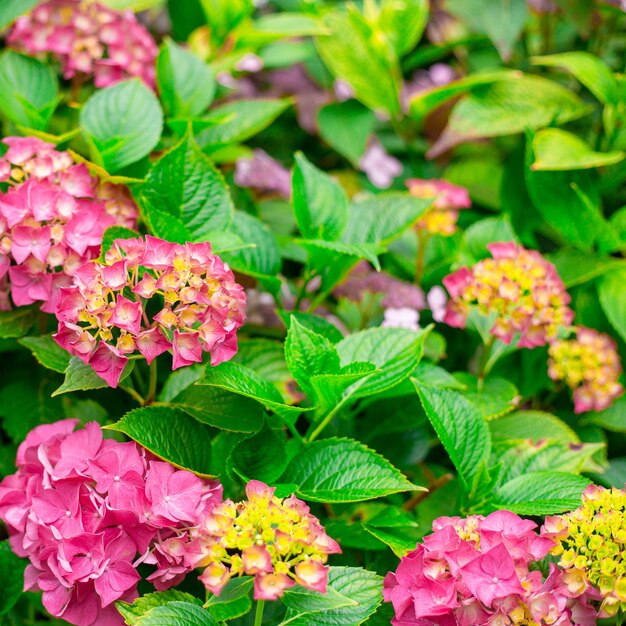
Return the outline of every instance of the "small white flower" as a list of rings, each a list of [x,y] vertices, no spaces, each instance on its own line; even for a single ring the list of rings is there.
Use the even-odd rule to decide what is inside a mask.
[[[414,309],[403,307],[405,308],[389,308],[385,310],[383,321],[381,327],[404,328],[412,330],[419,330],[419,312]]]

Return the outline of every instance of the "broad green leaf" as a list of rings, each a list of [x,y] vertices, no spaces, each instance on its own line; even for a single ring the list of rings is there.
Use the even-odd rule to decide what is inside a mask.
[[[302,498],[313,501],[330,503],[337,502],[354,502],[376,498],[403,491],[424,490],[410,483],[399,470],[394,467],[384,458],[366,446],[354,440],[342,438],[330,438],[309,443],[290,463],[285,471],[284,476],[292,483],[298,485],[297,493]]]
[[[45,130],[52,115],[58,103],[58,84],[54,70],[36,59],[19,54],[11,50],[5,50],[0,56],[0,113],[14,124],[37,130]],[[0,10],[0,17],[4,7],[4,1]]]
[[[33,326],[39,314],[37,307],[21,307],[10,311],[0,311],[0,339],[16,338],[21,337],[27,333],[29,329]]]
[[[510,70],[496,70],[487,72],[479,72],[460,78],[445,85],[421,91],[411,98],[409,106],[411,116],[421,122],[430,112],[449,101],[468,92],[477,87],[490,84],[498,81],[521,75],[519,72],[514,72]]]
[[[413,49],[422,35],[427,23],[429,15],[429,4],[427,0],[382,0],[377,25],[385,36],[391,40],[398,56],[403,56]]]
[[[253,578],[249,576],[230,579],[222,590],[219,596],[213,594],[204,605],[208,612],[218,621],[230,620],[245,614],[249,612],[252,606],[252,601],[250,597],[250,592],[253,586]]]
[[[281,602],[288,608],[299,613],[315,613],[321,611],[325,611],[347,607],[354,607],[358,606],[358,602],[353,600],[337,591],[331,586],[327,586],[327,592],[323,594],[297,585],[286,590]]]
[[[123,433],[154,454],[178,467],[203,475],[209,475],[211,464],[211,441],[209,431],[201,424],[182,410],[156,404],[129,411],[116,423],[105,428]]]
[[[351,390],[356,397],[367,397],[390,389],[410,376],[415,370],[421,360],[425,340],[430,330],[419,331],[397,328],[374,327],[350,335],[339,342],[336,346],[343,367],[356,362],[366,362],[373,363],[380,371],[372,374],[360,382],[355,383],[356,389]]]
[[[569,72],[604,104],[615,103],[618,99],[618,85],[610,68],[598,57],[588,52],[582,51],[573,51],[552,55],[531,57],[530,62],[539,65],[560,68]]]
[[[520,399],[517,388],[509,381],[503,378],[488,378],[479,385],[477,378],[469,374],[464,373],[455,375],[467,388],[460,393],[476,407],[483,418],[489,420],[499,417],[515,410]]]
[[[280,287],[280,281],[278,277],[281,267],[280,251],[274,235],[265,224],[255,217],[241,211],[235,211],[231,230],[246,244],[251,246],[239,250],[223,253],[222,257],[234,269],[242,273],[258,278],[269,291],[276,292]]]
[[[535,160],[530,169],[539,171],[572,170],[587,169],[611,165],[622,161],[626,155],[623,151],[601,152],[593,151],[588,144],[577,136],[561,129],[549,128],[537,132],[533,140],[533,148]]]
[[[258,17],[246,27],[241,29],[238,44],[242,46],[261,46],[278,40],[324,34],[326,30],[320,19],[311,14],[287,12],[269,13]]]
[[[287,454],[284,434],[274,432],[265,421],[261,429],[250,437],[246,438],[236,445],[231,454],[229,459],[234,471],[245,480],[255,479],[272,485],[282,474],[287,464]]]
[[[330,342],[334,344],[343,339],[344,335],[334,324],[324,317],[308,313],[302,312],[282,311],[278,313],[288,329],[292,318],[294,318],[303,326],[327,338]]]
[[[519,242],[518,238],[507,216],[500,217],[491,217],[479,220],[475,222],[465,230],[462,236],[462,241],[459,252],[459,261],[465,264],[472,265],[478,261],[487,258],[491,256],[486,246],[488,244],[495,241],[510,241]]]
[[[201,363],[197,363],[174,371],[166,379],[157,397],[158,401],[166,403],[171,401],[180,394],[203,377],[206,366]]]
[[[619,489],[622,489],[626,483],[626,457],[611,458],[608,465],[602,474],[594,475],[594,481],[607,487],[615,487]]]
[[[606,409],[602,411],[591,411],[585,415],[585,423],[593,424],[611,432],[622,433],[626,433],[626,396],[622,396],[616,400]]]
[[[471,492],[475,479],[488,460],[491,452],[491,439],[488,425],[475,407],[457,391],[421,385],[418,380],[413,380],[425,411],[439,439],[457,470],[461,481],[467,491]]]
[[[226,228],[230,223],[233,213],[233,205],[228,188],[222,175],[202,152],[194,140],[190,135],[186,135],[173,149],[162,157],[151,169],[140,191],[140,202],[154,235],[183,243],[187,241],[206,241],[212,233]],[[164,220],[154,221],[153,215],[166,216]],[[184,241],[178,235],[178,229],[185,234]],[[176,231],[172,230],[171,222],[177,222]]]
[[[62,348],[54,341],[50,335],[43,335],[38,337],[24,337],[18,341],[30,350],[31,350],[37,361],[45,367],[59,373],[64,373],[68,366],[70,361],[71,355]]]
[[[376,124],[375,114],[369,109],[354,99],[339,103],[331,103],[320,108],[317,115],[317,121],[321,138],[356,167],[357,166],[366,149],[369,138],[373,134]]]
[[[317,408],[323,413],[331,410],[340,402],[352,397],[357,398],[359,389],[357,382],[379,371],[373,363],[367,362],[356,362],[348,365],[334,374],[320,374],[311,376],[309,382]]]
[[[490,421],[489,426],[493,440],[506,440],[529,439],[535,441],[542,439],[559,441],[563,443],[579,443],[578,435],[570,426],[554,415],[541,411],[518,411]]]
[[[290,421],[297,418],[300,413],[306,409],[286,405],[277,389],[268,381],[263,378],[252,369],[241,364],[233,362],[225,362],[216,367],[208,366],[204,377],[196,384],[212,386],[253,399],[283,418]]]
[[[166,113],[170,117],[178,117],[195,116],[204,112],[213,100],[215,92],[215,82],[210,67],[194,54],[180,47],[172,40],[168,38],[162,45],[156,63],[156,77],[161,99]]]
[[[486,34],[492,42],[504,60],[509,60],[511,56],[516,43],[520,37],[528,18],[528,12],[526,0],[449,0],[446,7],[451,13],[465,21],[477,32]]]
[[[520,476],[507,483],[498,489],[491,504],[493,509],[507,509],[520,515],[546,515],[560,513],[577,508],[581,503],[581,494],[591,481],[585,478],[564,472],[540,471]]]
[[[418,541],[423,534],[419,529],[414,517],[403,511],[397,508],[387,506],[374,516],[363,522],[363,526],[365,530],[390,547],[397,556],[402,556],[415,548]]]
[[[310,330],[298,322],[296,318],[292,316],[285,344],[285,354],[287,366],[294,378],[305,392],[310,394],[311,388],[309,382],[311,376],[338,373],[340,367],[338,354],[334,346],[326,337]]]
[[[559,274],[567,288],[573,287],[595,279],[613,270],[622,268],[626,269],[626,263],[622,260],[612,257],[602,257],[591,254],[586,254],[580,251],[573,249],[562,249],[551,255],[548,255],[548,259],[555,265]]]
[[[394,117],[400,113],[399,97],[401,81],[401,74],[396,55],[387,42],[375,34],[365,18],[352,6],[345,13],[337,10],[328,12],[324,18],[324,23],[330,34],[317,37],[315,41],[321,57],[334,76],[348,83],[358,99],[371,109],[383,111]]]
[[[329,587],[343,596],[353,601],[357,605],[352,605],[307,613],[294,609],[288,609],[285,620],[278,626],[357,626],[365,622],[381,603],[382,578],[374,573],[357,567],[330,567],[328,581]]]
[[[519,133],[529,129],[534,130],[554,124],[562,124],[586,115],[590,112],[590,107],[572,92],[557,83],[537,76],[521,75],[478,88],[461,100],[453,109],[447,127],[428,153],[429,157],[435,157],[461,143],[487,137],[494,137]],[[536,106],[539,98],[542,106]]]
[[[363,200],[351,204],[349,212],[348,222],[342,237],[342,241],[353,244],[372,243],[388,243],[402,234],[404,230],[416,222],[432,204],[432,199],[419,198],[403,192],[388,192],[371,196]]]
[[[200,4],[205,14],[206,20],[210,30],[211,35],[211,39],[216,49],[220,48],[223,42],[232,31],[251,15],[254,10],[254,5],[253,0],[200,0]]]
[[[135,626],[218,626],[218,623],[206,610],[194,603],[179,601],[175,601],[155,607],[142,616],[135,622]]]
[[[4,29],[19,16],[28,12],[38,3],[38,0],[4,0],[0,5],[0,29]]]
[[[26,561],[17,556],[13,551],[7,539],[0,543],[0,616],[9,612],[22,595],[24,580],[24,570],[26,565]]]
[[[257,431],[263,420],[263,409],[258,403],[244,397],[216,388],[192,384],[171,400],[171,404],[181,409],[199,421],[219,429],[228,431],[249,433]]]
[[[467,389],[465,385],[451,374],[445,369],[427,362],[420,362],[412,376],[416,380],[418,384],[460,390]]]
[[[228,121],[210,127],[198,133],[197,138],[198,144],[205,150],[212,149],[233,143],[241,143],[255,135],[268,126],[291,105],[291,101],[287,99],[256,99],[252,100],[238,100],[227,103],[213,109],[209,117],[229,115]]]
[[[163,114],[159,103],[153,92],[139,79],[131,79],[98,91],[89,98],[81,110],[80,117],[81,128],[92,148],[94,161],[112,173],[145,157],[154,149],[160,139],[163,123]]]
[[[296,163],[293,170],[292,187],[292,200],[297,224],[304,237],[313,239],[334,240],[338,239],[345,227],[348,217],[348,200],[346,194],[339,184],[328,175],[311,164],[302,153],[298,152],[295,156]]]
[[[128,603],[120,601],[116,603],[116,607],[124,619],[127,626],[134,626],[139,622],[140,618],[153,609],[171,602],[184,602],[197,604],[201,606],[201,602],[196,598],[190,594],[175,590],[162,591],[164,592],[149,593],[136,599],[133,603]]]
[[[599,283],[598,288],[598,293],[601,306],[614,329],[615,329],[624,341],[626,341],[626,290],[623,288],[626,283],[626,269],[620,269],[609,273],[604,276]]]
[[[345,272],[359,259],[367,259],[379,272],[381,268],[378,255],[382,248],[377,244],[369,243],[345,243],[341,241],[329,241],[319,239],[315,240],[299,240],[295,242],[309,252],[309,264],[322,275],[322,288],[328,290],[329,286],[323,275],[325,268],[331,268],[331,275],[336,276],[334,271],[345,266]],[[341,265],[332,265],[336,257]]]
[[[63,383],[51,396],[54,396],[75,391],[89,390],[107,388],[109,387],[108,383],[97,374],[90,366],[85,364],[78,357],[72,356],[65,371],[65,379]],[[131,373],[135,363],[135,360],[129,360],[123,371],[119,382],[122,383]]]

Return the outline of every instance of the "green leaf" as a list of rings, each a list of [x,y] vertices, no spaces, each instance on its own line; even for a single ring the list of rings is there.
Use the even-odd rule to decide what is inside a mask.
[[[88,365],[82,362],[79,358],[74,356],[69,360],[69,364],[65,370],[65,379],[63,383],[52,395],[53,397],[64,393],[76,391],[99,389],[108,388],[108,383],[103,379]],[[120,383],[124,381],[131,373],[135,363],[135,360],[129,360],[124,369],[120,378]]]
[[[379,371],[373,363],[367,362],[356,362],[348,365],[335,374],[320,374],[311,376],[309,382],[317,408],[323,413],[330,411],[343,400],[358,397],[358,387],[357,382]]]
[[[590,483],[588,479],[568,473],[551,471],[540,471],[520,476],[507,483],[498,489],[491,504],[493,509],[507,509],[520,515],[545,515],[559,513],[577,508],[581,503],[581,494]]]
[[[353,391],[355,398],[370,396],[392,388],[412,374],[420,362],[423,352],[424,343],[430,329],[417,332],[408,329],[375,327],[351,334],[335,345],[343,367],[356,362],[364,362],[373,363],[380,371],[372,374],[360,382],[356,383]]]
[[[606,409],[598,412],[592,411],[586,414],[585,419],[585,423],[593,424],[611,432],[622,433],[626,433],[626,396],[622,396],[613,402],[613,404]]]
[[[624,341],[626,341],[626,291],[624,288],[626,277],[626,269],[620,269],[606,274],[600,281],[598,285],[598,293],[601,306],[609,321]]]
[[[160,138],[163,124],[163,115],[158,100],[152,91],[138,79],[132,79],[95,92],[87,101],[81,110],[80,123],[86,137],[93,149],[93,160],[110,172],[115,172],[147,156],[157,144]]]
[[[299,613],[313,613],[358,605],[357,601],[353,600],[337,591],[333,587],[329,586],[324,594],[297,585],[286,590],[281,602],[288,608]]]
[[[283,475],[291,482],[298,485],[297,495],[307,500],[330,503],[337,502],[354,502],[381,497],[397,492],[423,490],[423,488],[410,483],[399,470],[394,467],[384,458],[366,446],[351,439],[330,438],[308,444],[290,463]]]
[[[241,364],[233,362],[225,362],[216,367],[207,366],[205,376],[196,384],[213,386],[222,389],[253,399],[290,422],[306,409],[286,405],[277,389],[268,381],[263,378],[252,369]]]
[[[156,77],[161,99],[166,113],[170,117],[178,117],[195,116],[204,112],[212,102],[215,92],[215,82],[210,67],[194,54],[180,47],[172,40],[168,38],[162,45],[156,63]]]
[[[264,422],[261,429],[250,437],[243,440],[236,445],[230,456],[230,461],[235,472],[246,480],[255,479],[270,484],[274,483],[282,474],[287,464],[287,454],[284,435],[281,430],[281,436],[275,432]]]
[[[257,403],[247,398],[216,388],[193,385],[185,389],[172,400],[171,404],[181,409],[202,423],[227,431],[248,433],[256,431],[262,422],[264,413],[262,407]]]
[[[574,51],[546,56],[539,56],[529,58],[532,64],[561,68],[569,72],[604,104],[615,103],[619,98],[619,90],[618,85],[610,68],[598,57],[588,52],[582,51]]]
[[[58,84],[55,74],[51,68],[36,59],[19,54],[11,50],[5,50],[0,56],[0,113],[14,124],[37,130],[45,130],[52,115],[59,101]],[[0,18],[5,5],[4,1],[0,10]]]
[[[185,602],[201,605],[200,601],[190,594],[175,590],[170,590],[162,592],[150,593],[138,598],[132,603],[128,603],[120,601],[116,603],[116,607],[124,619],[128,626],[134,626],[139,623],[141,617],[153,609],[171,602]]]
[[[324,23],[330,34],[319,36],[315,40],[320,56],[335,77],[348,83],[359,100],[368,107],[395,116],[401,112],[399,99],[401,76],[397,56],[387,41],[373,32],[372,27],[365,18],[352,6],[347,12],[331,11],[324,16]]]
[[[0,339],[16,338],[21,337],[27,333],[29,329],[33,326],[39,314],[37,307],[21,307],[10,311],[0,311]]]
[[[487,35],[497,49],[504,60],[509,60],[527,21],[528,13],[526,0],[449,0],[446,6],[451,13],[465,21],[476,31]]]
[[[396,555],[401,557],[408,552],[415,549],[417,543],[423,534],[418,528],[418,524],[412,516],[397,508],[390,507],[386,507],[377,514],[363,523],[365,530],[378,539],[390,547]]]
[[[200,149],[193,138],[188,133],[177,145],[154,164],[140,190],[139,199],[152,233],[156,236],[181,243],[188,241],[207,241],[213,232],[226,229],[231,221],[233,213],[233,205],[228,188],[222,175]]]
[[[4,0],[0,5],[0,29],[4,29],[19,16],[28,12],[38,3],[38,0]]]
[[[331,626],[357,626],[365,622],[381,603],[382,578],[374,573],[360,568],[350,567],[330,567],[328,581],[330,588],[357,604],[338,608],[332,608],[306,613],[293,608],[288,609],[285,619],[279,626]]]
[[[531,166],[531,170],[574,170],[594,168],[611,165],[622,161],[626,155],[622,151],[604,152],[594,152],[587,143],[573,134],[559,129],[551,128],[538,131],[533,140],[533,149],[535,156],[535,161]]]
[[[189,470],[198,474],[205,475],[210,474],[211,458],[211,440],[206,427],[201,424],[182,410],[155,404],[127,412],[117,423],[105,427],[111,430],[123,433],[157,456],[180,468]]]
[[[330,268],[333,281],[336,277],[334,270],[345,267],[345,272],[355,263],[355,259],[367,259],[379,272],[381,268],[378,258],[378,254],[381,250],[378,244],[354,244],[337,241],[317,240],[296,240],[297,244],[309,251],[309,264],[322,275],[325,268]],[[322,276],[322,288],[326,290],[330,288],[326,280]],[[338,264],[333,266],[334,258],[338,258]]]
[[[337,373],[340,369],[338,353],[332,343],[325,337],[310,330],[298,322],[296,318],[292,316],[285,344],[285,353],[287,366],[296,381],[304,391],[310,394],[311,388],[309,382],[311,376]]]
[[[548,259],[555,265],[558,272],[564,283],[567,288],[573,287],[595,279],[615,269],[626,268],[626,263],[622,260],[617,259],[613,257],[602,257],[595,255],[586,253],[573,249],[563,249],[551,255],[548,255]]]
[[[18,341],[19,343],[30,349],[38,362],[45,367],[59,373],[64,373],[69,364],[71,356],[53,340],[50,335],[43,335],[38,337],[24,337]]]
[[[219,621],[229,620],[243,615],[249,612],[252,606],[252,601],[250,597],[250,592],[253,586],[253,578],[248,576],[230,579],[222,590],[219,596],[213,594],[207,601],[204,606],[213,617]]]
[[[369,138],[373,134],[376,124],[375,113],[354,99],[339,103],[331,103],[320,108],[317,115],[317,119],[320,135],[324,141],[352,163],[356,167],[365,152]]]
[[[285,12],[283,13],[270,13],[260,16],[241,31],[238,42],[239,46],[260,46],[280,39],[310,36],[324,34],[326,30],[320,20],[315,16],[302,13],[295,13]]]
[[[388,192],[371,196],[361,201],[355,202],[350,206],[348,222],[342,237],[342,241],[353,244],[368,243],[388,243],[401,235],[404,230],[416,222],[432,204],[432,199],[418,198],[403,192]]]
[[[475,222],[465,230],[462,236],[462,242],[459,252],[459,261],[465,264],[472,265],[478,261],[487,258],[491,256],[486,246],[488,244],[495,241],[510,241],[519,242],[518,238],[507,215],[500,217],[492,217],[479,220]]]
[[[480,87],[462,99],[454,108],[450,116],[448,125],[440,137],[428,152],[428,157],[435,157],[461,143],[487,137],[495,137],[520,133],[528,129],[534,130],[554,124],[562,124],[589,114],[590,108],[579,97],[559,84],[537,76],[523,75]],[[541,108],[536,105],[538,99],[542,102]]]
[[[252,0],[200,0],[200,4],[204,12],[211,36],[211,40],[214,45],[215,49],[219,49],[229,34],[247,18],[251,15],[254,10],[254,4]]]
[[[132,229],[121,226],[110,226],[103,233],[100,256],[99,256],[98,261],[103,262],[105,261],[105,255],[111,248],[115,240],[120,239],[131,239],[140,236],[140,233]]]
[[[422,385],[414,379],[414,383],[425,411],[436,433],[457,471],[466,491],[471,492],[476,478],[488,460],[491,452],[491,441],[489,429],[486,422],[475,407],[466,399],[459,392]]]
[[[0,616],[8,613],[19,599],[21,597],[24,583],[24,570],[26,565],[26,561],[17,556],[13,551],[7,539],[0,543]]]
[[[288,329],[290,322],[293,317],[303,326],[316,333],[324,336],[333,344],[343,339],[344,335],[334,324],[327,319],[313,314],[302,312],[280,311],[279,314]]]
[[[467,387],[460,393],[476,407],[484,419],[489,420],[499,417],[516,409],[520,399],[517,388],[509,381],[503,378],[488,378],[479,385],[477,378],[469,374],[463,373],[455,376]]]
[[[558,441],[565,443],[579,443],[579,437],[572,428],[556,416],[542,411],[518,411],[491,421],[489,426],[493,440],[510,440],[529,439],[535,441],[542,439]]]
[[[198,144],[204,149],[214,149],[232,143],[242,143],[266,128],[292,104],[289,99],[261,99],[245,100],[241,99],[227,103],[213,109],[209,118],[228,115],[228,121],[210,127],[198,133],[197,138]]]
[[[378,20],[378,26],[386,37],[390,39],[398,56],[402,56],[413,50],[424,32],[429,16],[429,4],[427,0],[382,0],[380,7],[380,14]]]
[[[143,615],[135,622],[135,626],[219,626],[218,623],[206,610],[194,603],[189,602],[173,601],[153,608]]]
[[[311,164],[302,153],[297,152],[295,156],[296,163],[293,171],[292,188],[293,204],[297,224],[304,237],[314,239],[335,240],[339,238],[346,224],[348,217],[348,200],[346,194],[339,184],[328,175]]]

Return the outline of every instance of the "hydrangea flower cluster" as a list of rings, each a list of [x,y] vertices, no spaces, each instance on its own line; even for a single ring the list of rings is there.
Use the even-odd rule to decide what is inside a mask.
[[[250,481],[246,488],[247,501],[237,503],[227,500],[211,509],[186,551],[190,566],[205,568],[200,578],[208,591],[219,594],[230,578],[239,575],[254,575],[254,599],[274,600],[282,596],[285,590],[296,584],[325,594],[329,569],[324,565],[329,554],[342,552],[339,545],[328,536],[316,517],[310,514],[308,506],[293,495],[283,500],[274,496],[275,489],[257,481]]]
[[[409,179],[405,181],[411,195],[422,198],[435,198],[432,205],[415,225],[416,229],[424,231],[432,235],[437,234],[447,236],[453,234],[457,229],[456,223],[459,215],[459,210],[471,208],[471,200],[466,189],[443,180]]]
[[[0,517],[8,526],[11,544],[17,554],[30,560],[25,572],[25,590],[43,591],[43,604],[51,614],[79,626],[120,626],[125,623],[113,605],[116,600],[131,601],[137,597],[137,585],[140,579],[137,567],[140,563],[154,564],[157,568],[148,578],[160,591],[180,582],[189,570],[179,549],[188,537],[188,528],[197,524],[223,496],[220,483],[202,480],[190,472],[176,469],[168,463],[162,462],[135,444],[104,440],[100,426],[94,422],[75,432],[78,420],[69,419],[36,427],[19,447],[16,460],[17,472],[4,478],[0,486]]]
[[[541,531],[543,536],[557,541],[551,553],[560,557],[559,565],[565,572],[563,578],[569,588],[592,593],[601,601],[599,617],[611,617],[619,611],[626,612],[626,490],[591,485],[582,493],[582,506],[566,515],[547,517]]]
[[[545,260],[539,252],[526,249],[512,242],[499,242],[486,245],[493,258],[481,260],[471,268],[463,267],[444,278],[443,282],[450,295],[444,320],[448,325],[461,328],[465,327],[470,308],[475,307],[483,316],[496,315],[495,322],[490,330],[491,334],[506,343],[510,343],[516,333],[520,335],[518,346],[529,348],[544,345],[555,338],[559,325],[570,326],[575,313],[568,306],[571,299],[553,264]]]
[[[618,379],[622,371],[621,362],[615,341],[607,335],[590,328],[579,326],[574,328],[576,337],[554,341],[549,348],[548,373],[553,380],[563,380],[573,391],[575,413],[581,413],[592,410],[599,411],[606,409],[618,397],[625,392]]]
[[[465,626],[510,624],[540,626],[551,624],[591,626],[596,625],[596,612],[589,603],[584,589],[570,583],[563,572],[552,563],[548,577],[544,580],[541,572],[534,567],[537,561],[545,557],[554,544],[550,538],[540,536],[534,531],[536,524],[501,509],[487,516],[471,516],[464,519],[443,517],[434,521],[432,534],[425,537],[422,544],[402,559],[395,573],[388,573],[384,582],[384,600],[393,604],[395,615],[392,626]]]
[[[54,145],[31,137],[7,137],[2,142],[10,147],[0,160],[0,181],[9,185],[7,191],[0,194],[0,310],[11,309],[9,293],[15,306],[22,306],[41,301],[43,311],[53,313],[57,302],[59,288],[70,284],[72,275],[86,261],[99,254],[103,233],[110,225],[120,225],[132,228],[136,226],[138,210],[126,187],[101,181],[91,175],[85,164],[77,164],[68,152],[55,150]]]
[[[49,0],[33,9],[31,13],[17,19],[7,39],[9,46],[30,55],[52,54],[60,63],[64,79],[93,77],[95,86],[100,88],[109,86],[127,78],[138,77],[153,89],[155,82],[155,69],[154,64],[158,51],[156,43],[144,26],[139,23],[132,11],[118,12],[102,4],[86,0]]]
[[[116,387],[129,356],[138,352],[150,363],[159,355],[171,349],[173,353],[173,369],[201,362],[203,350],[210,353],[212,366],[231,358],[237,351],[236,331],[243,324],[246,299],[244,290],[235,280],[233,273],[220,258],[212,254],[209,242],[176,244],[149,236],[131,239],[117,239],[106,254],[104,262],[87,262],[74,273],[74,286],[62,289],[56,313],[59,323],[58,331],[53,337],[59,345],[87,364],[112,387]]]

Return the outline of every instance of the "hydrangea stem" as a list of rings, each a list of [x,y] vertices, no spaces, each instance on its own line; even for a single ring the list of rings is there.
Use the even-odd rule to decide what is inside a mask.
[[[262,624],[265,601],[263,600],[258,600],[256,604],[255,618],[254,622],[254,626],[261,626]]]
[[[154,359],[151,363],[149,367],[149,379],[148,392],[144,402],[145,405],[151,404],[154,400],[156,395],[157,381],[157,359]]]

